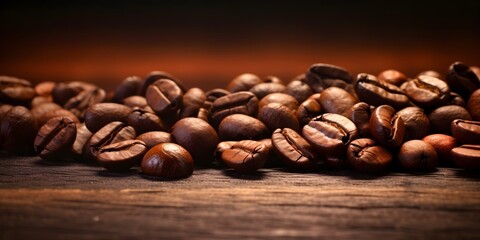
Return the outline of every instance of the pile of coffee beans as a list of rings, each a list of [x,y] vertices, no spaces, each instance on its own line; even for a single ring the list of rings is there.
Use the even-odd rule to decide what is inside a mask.
[[[205,91],[199,88],[187,89],[181,81],[169,73],[154,70],[145,79],[137,76],[126,77],[111,93],[88,82],[43,82],[34,86],[28,81],[14,77],[0,76],[0,150],[17,155],[37,154],[40,158],[50,161],[62,161],[69,160],[98,163],[100,167],[119,172],[139,165],[144,174],[169,179],[190,177],[196,167],[216,167],[231,168],[241,173],[250,174],[263,167],[285,168],[292,171],[315,171],[326,168],[335,169],[352,168],[359,171],[375,173],[397,168],[407,171],[432,171],[438,166],[454,166],[471,170],[480,170],[480,68],[455,61],[449,68],[446,77],[435,71],[425,71],[412,78],[396,70],[387,70],[375,75],[360,73],[355,77],[344,68],[322,63],[314,64],[304,73],[286,83],[274,76],[261,77],[247,73],[237,76],[225,87]]]

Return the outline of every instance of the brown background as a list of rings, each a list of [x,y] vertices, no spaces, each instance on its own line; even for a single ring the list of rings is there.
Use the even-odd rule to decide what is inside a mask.
[[[109,89],[129,75],[145,76],[151,70],[161,70],[169,72],[186,82],[189,87],[197,86],[206,90],[215,87],[223,87],[230,79],[243,72],[252,72],[261,76],[276,75],[287,81],[296,75],[303,72],[313,63],[322,62],[343,66],[353,73],[365,72],[374,74],[393,67],[412,76],[424,70],[434,69],[443,73],[453,61],[462,61],[472,65],[480,65],[480,1],[457,1],[449,3],[428,1],[402,1],[398,3],[387,1],[206,1],[175,1],[171,3],[159,3],[155,1],[119,1],[96,4],[86,2],[78,3],[47,1],[2,1],[0,9],[0,74],[17,76],[34,82],[50,80],[57,81],[67,81],[80,80],[94,82]]]

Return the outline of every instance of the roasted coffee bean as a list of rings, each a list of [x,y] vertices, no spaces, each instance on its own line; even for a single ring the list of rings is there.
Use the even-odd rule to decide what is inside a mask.
[[[83,153],[83,158],[87,161],[96,159],[98,154],[99,149],[107,145],[114,143],[121,142],[121,141],[135,139],[136,135],[134,128],[125,124],[124,122],[115,121],[106,125],[96,132],[95,132],[84,146]]]
[[[257,75],[249,73],[245,73],[236,77],[227,85],[226,90],[227,90],[232,93],[243,91],[247,91],[256,85],[262,83],[262,80]]]
[[[90,132],[84,123],[80,123],[82,124],[76,124],[76,137],[71,150],[75,158],[76,157],[81,157],[84,148],[86,144],[93,134],[94,133]]]
[[[38,129],[36,122],[32,115],[28,109],[22,106],[14,106],[5,114],[0,124],[0,145],[2,149],[10,153],[16,154],[23,155],[29,154],[33,152],[33,142]]]
[[[435,149],[436,150],[439,161],[440,162],[444,163],[448,163],[452,162],[451,158],[450,157],[450,151],[454,148],[456,147],[457,143],[456,139],[453,137],[448,135],[442,134],[432,134],[423,138],[422,140],[432,145]]]
[[[185,93],[186,89],[182,81],[181,81],[172,75],[166,72],[160,71],[151,71],[142,82],[140,88],[139,94],[142,96],[145,96],[148,87],[152,84],[158,80],[163,79],[167,79],[172,81],[175,82],[178,87]]]
[[[40,105],[47,103],[53,103],[53,99],[52,99],[51,95],[47,96],[38,96],[34,97],[30,103],[30,108],[32,109]]]
[[[338,66],[328,64],[318,63],[311,66],[306,74],[306,83],[316,92],[320,92],[329,87],[335,86],[341,88],[346,89],[348,85],[352,83],[353,79],[350,73],[345,69]]]
[[[62,108],[54,109],[55,107],[51,106],[52,109],[48,111],[43,110],[43,112],[42,113],[40,109],[39,112],[34,115],[34,117],[37,123],[37,126],[41,126],[45,124],[49,119],[56,117],[62,116],[67,117],[71,119],[76,123],[80,123],[80,120],[77,118],[78,117],[69,111]],[[46,104],[43,104],[39,106],[32,110],[32,116],[35,109],[46,108]],[[42,114],[38,116],[37,114]]]
[[[116,87],[116,88],[114,92],[112,100],[117,103],[121,103],[125,98],[139,94],[140,87],[142,83],[142,81],[140,77],[136,76],[130,76],[126,78]]]
[[[451,124],[451,129],[453,137],[461,144],[480,144],[480,121],[472,121],[460,119],[455,119]]]
[[[298,132],[300,131],[300,125],[296,116],[295,110],[293,110],[279,103],[269,103],[260,109],[257,118],[267,126],[271,130],[279,128],[290,128]]]
[[[264,144],[257,141],[249,140],[243,140],[233,145],[230,149],[226,149],[221,156],[224,163],[235,170],[241,173],[252,173],[263,167],[268,159],[268,152]]]
[[[278,155],[287,167],[294,170],[312,170],[316,165],[320,163],[319,159],[313,148],[305,139],[292,129],[286,128],[281,129],[279,128],[273,133],[271,138],[273,146]]]
[[[181,109],[180,118],[193,117],[197,117],[200,110],[200,108],[202,108],[204,103],[207,99],[206,95],[204,91],[198,88],[190,88],[183,96],[183,108]]]
[[[263,83],[259,83],[248,90],[253,93],[257,96],[258,99],[262,99],[265,96],[272,93],[285,93],[286,91],[286,86],[280,83],[265,82]]]
[[[261,99],[258,105],[259,106],[259,110],[263,108],[265,106],[271,103],[279,103],[291,109],[291,110],[295,110],[298,108],[299,104],[294,97],[284,93],[273,93],[267,95]]]
[[[421,139],[426,136],[429,132],[430,127],[429,120],[427,116],[421,108],[415,107],[408,107],[396,112],[396,116],[401,118],[403,120],[405,129],[403,142],[405,141],[416,139]]]
[[[462,146],[454,148],[451,150],[450,155],[455,163],[460,167],[465,169],[472,170],[476,170],[480,169],[480,145],[462,145]]]
[[[141,163],[141,169],[144,174],[163,178],[168,179],[175,179],[186,178],[192,175],[194,167],[194,162],[189,152],[181,146],[173,143],[162,143],[155,146],[149,150],[144,156]]]
[[[134,95],[136,96],[131,96],[126,98],[122,100],[123,105],[125,105],[131,108],[137,107],[140,108],[144,109],[148,108],[151,109],[148,105],[146,98],[143,98],[145,97]],[[153,112],[153,111],[154,110],[150,111]]]
[[[256,116],[258,112],[258,99],[253,93],[245,91],[241,91],[224,96],[219,98],[214,101],[210,114],[210,119],[213,126],[218,126],[223,119],[229,115],[237,113],[252,116]]]
[[[308,124],[303,127],[302,134],[305,139],[321,154],[336,156],[344,154],[348,144],[358,136],[358,131],[354,123],[342,115],[330,113],[325,113],[315,118]]]
[[[343,116],[348,117],[351,107],[359,101],[352,95],[343,89],[335,87],[330,87],[321,92],[320,99],[320,103],[323,111],[329,113],[334,113],[339,114]]]
[[[455,62],[449,67],[449,71],[447,75],[447,82],[452,91],[456,92],[466,99],[468,99],[471,94],[476,90],[480,88],[480,81],[479,76],[477,76],[470,66],[460,62]]]
[[[264,123],[257,119],[247,115],[241,114],[234,114],[230,115],[223,119],[219,126],[218,131],[219,136],[223,141],[230,140],[234,141],[247,140],[256,140],[265,138],[270,135],[270,131]]]
[[[268,154],[268,159],[264,166],[265,167],[269,167],[278,166],[277,156],[276,156],[272,141],[270,137],[265,139],[257,140],[261,143],[264,144]]]
[[[71,149],[76,137],[77,130],[75,122],[71,119],[67,117],[56,117],[51,119],[39,129],[39,130],[34,141],[34,147],[35,151],[40,158],[45,159],[49,159],[60,158],[64,154],[71,150]]]
[[[284,83],[279,77],[270,75],[266,77],[263,80],[264,83],[275,83],[284,84]]]
[[[61,106],[64,106],[66,102],[80,93],[80,92],[90,90],[97,88],[95,85],[89,83],[78,81],[73,81],[75,82],[63,83],[57,83],[53,89],[52,92],[53,101]]]
[[[149,131],[151,132],[146,132],[137,136],[136,140],[140,140],[146,144],[147,149],[149,149],[158,144],[163,143],[173,143],[174,141],[170,133],[161,131]]]
[[[219,142],[219,138],[216,132],[213,127],[206,122],[200,119],[196,118],[184,118],[175,123],[171,130],[172,136],[176,143],[177,143],[186,149],[192,156],[196,164],[201,165],[207,165],[211,163],[213,154],[216,147]]]
[[[428,117],[430,124],[430,129],[432,133],[443,133],[451,136],[451,122],[456,119],[471,120],[471,116],[465,108],[459,106],[453,105],[449,105],[447,106],[443,106],[436,109],[429,113]]]
[[[0,76],[0,103],[5,103],[15,105],[19,104],[20,105],[28,105],[32,99],[36,96],[36,93],[30,82],[26,80],[21,79],[14,77],[4,76]]]
[[[216,99],[230,94],[231,93],[227,90],[219,88],[215,88],[205,93],[207,98],[207,101],[214,102]]]
[[[34,88],[35,91],[38,96],[51,96],[53,90],[56,84],[55,82],[51,81],[44,81],[46,82],[41,82],[37,84]]]
[[[292,80],[286,87],[286,93],[294,97],[297,101],[297,102],[301,102],[305,101],[308,97],[314,93],[314,92],[310,87],[310,86],[303,81],[297,80]]]
[[[389,105],[393,107],[398,110],[402,109],[411,105],[410,101],[406,94],[398,87],[394,85],[384,82],[380,82],[375,76],[363,73],[362,73],[357,76],[357,80],[355,84],[355,91],[360,101],[362,101],[375,106],[385,105]]]
[[[417,77],[423,75],[437,78],[443,81],[445,81],[444,75],[443,77],[439,72],[432,70],[426,70],[428,71],[424,71],[418,74]]]
[[[387,105],[381,105],[375,109],[370,119],[370,127],[372,138],[378,143],[383,145],[387,147],[395,148],[400,147],[403,141],[404,137],[405,129],[403,120],[399,116],[395,115],[395,110],[391,106]]]
[[[140,134],[151,131],[159,131],[166,130],[162,121],[158,116],[153,113],[144,110],[139,108],[134,108],[130,114],[128,116],[127,123],[134,128],[137,134]]]
[[[393,158],[391,153],[385,148],[377,144],[374,140],[366,138],[361,138],[353,141],[348,145],[347,154],[349,164],[359,171],[366,172],[379,172],[385,169],[389,165]]]
[[[95,88],[96,89],[86,90],[81,92],[74,97],[71,98],[65,103],[64,108],[70,111],[77,116],[78,119],[83,120],[85,113],[87,109],[95,104],[100,103],[104,101],[106,97],[106,93],[103,89]]]
[[[423,75],[416,78],[401,85],[401,88],[410,99],[412,101],[418,106],[424,108],[434,108],[446,104],[450,99],[450,89],[447,84],[447,83],[437,78],[432,77]]]
[[[296,115],[299,122],[301,126],[303,126],[307,124],[315,117],[323,113],[320,103],[317,100],[313,99],[306,99],[305,101],[300,104],[296,112]]]
[[[214,152],[214,160],[218,162],[222,162],[221,156],[225,150],[229,149],[239,141],[223,141],[219,143],[218,144]]]
[[[480,89],[477,90],[473,92],[468,100],[467,104],[467,108],[470,114],[474,120],[479,121],[480,121]]]
[[[365,138],[370,138],[371,136],[370,123],[370,119],[375,107],[368,104],[364,102],[359,102],[351,107],[350,111],[350,118],[354,124],[355,124],[359,132],[359,136],[361,136]]]
[[[159,115],[166,115],[177,114],[183,105],[183,91],[174,81],[166,79],[160,79],[150,85],[147,89],[145,96],[150,107]]]
[[[101,147],[98,152],[97,159],[99,165],[107,169],[116,171],[127,170],[134,166],[135,164],[140,163],[143,157],[147,150],[145,143],[139,140],[126,140],[120,142],[114,143],[107,145]]]
[[[86,110],[85,115],[85,123],[87,127],[90,131],[94,133],[109,123],[116,121],[127,123],[129,114],[131,113],[132,109],[124,105],[119,104],[115,103],[99,103],[93,105]]]
[[[33,106],[32,105],[31,112],[31,113],[35,119],[40,119],[42,116],[43,115],[48,113],[62,108],[61,106],[55,103],[45,103]],[[42,126],[48,119],[42,124],[38,126]]]
[[[1,104],[0,107],[0,122],[1,122],[3,118],[6,114],[13,106],[14,105],[6,104]],[[34,117],[35,119],[35,116]]]
[[[388,83],[393,85],[400,86],[405,82],[406,82],[409,80],[407,76],[401,72],[396,70],[387,70],[383,71],[377,75],[377,79],[380,81]]]
[[[446,105],[455,105],[465,107],[466,105],[465,100],[458,94],[454,92],[450,92],[450,96],[448,101]]]
[[[434,147],[428,143],[421,140],[411,140],[404,143],[401,147],[398,154],[398,161],[401,167],[406,170],[417,171],[429,171],[435,169],[438,161],[438,157],[436,151]]]

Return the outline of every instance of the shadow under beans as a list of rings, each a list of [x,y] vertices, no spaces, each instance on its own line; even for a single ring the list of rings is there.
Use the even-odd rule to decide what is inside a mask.
[[[44,167],[61,166],[70,166],[76,163],[76,162],[70,159],[63,159],[47,160],[39,158],[34,161],[34,163],[35,165]]]
[[[134,169],[130,169],[121,171],[115,171],[104,169],[103,169],[99,171],[98,170],[97,175],[101,177],[118,178],[124,178],[133,176],[138,174],[138,170]]]
[[[241,173],[232,169],[223,169],[222,172],[223,175],[233,178],[241,179],[246,180],[261,180],[265,178],[266,176],[265,172],[260,170],[261,171],[255,171],[257,172],[247,174]]]
[[[148,175],[141,173],[139,173],[142,178],[148,180],[152,181],[167,182],[173,182],[185,180],[189,179],[192,176],[190,176],[183,178],[179,178],[175,179],[167,178],[156,176]]]
[[[472,180],[480,180],[480,172],[479,170],[475,170],[457,169],[451,169],[455,172],[455,176],[463,178],[466,178]]]

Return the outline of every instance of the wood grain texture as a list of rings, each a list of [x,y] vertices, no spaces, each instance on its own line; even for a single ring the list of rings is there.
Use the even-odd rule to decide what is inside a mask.
[[[292,173],[274,169],[264,169],[258,175],[244,176],[225,169],[197,169],[192,177],[177,181],[161,181],[142,176],[137,169],[124,173],[112,173],[97,167],[76,163],[60,164],[46,163],[35,157],[14,157],[0,156],[0,239],[129,239],[133,238],[178,239],[341,239],[375,239],[379,238],[400,239],[480,239],[480,178],[479,174],[448,168],[442,168],[435,172],[421,175],[395,173],[379,176],[364,175],[349,171],[322,171],[315,173]]]

